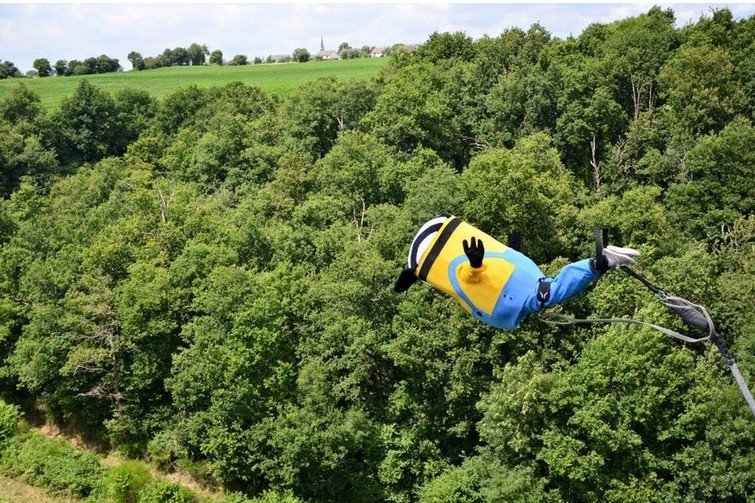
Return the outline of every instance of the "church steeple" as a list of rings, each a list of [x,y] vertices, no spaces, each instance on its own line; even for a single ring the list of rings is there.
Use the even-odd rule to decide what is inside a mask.
[[[321,47],[320,45],[321,51],[324,51],[324,42],[322,36],[321,37]]]

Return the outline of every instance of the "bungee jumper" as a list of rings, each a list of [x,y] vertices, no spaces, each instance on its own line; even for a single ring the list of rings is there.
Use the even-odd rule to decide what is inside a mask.
[[[399,293],[406,291],[419,279],[450,295],[475,317],[494,327],[513,331],[525,316],[566,301],[582,292],[611,268],[617,268],[640,282],[654,293],[666,307],[681,317],[688,326],[706,333],[704,337],[693,338],[668,328],[637,320],[617,318],[595,319],[578,319],[555,313],[539,314],[539,320],[557,325],[574,324],[613,323],[637,324],[649,327],[688,343],[698,343],[710,339],[720,351],[751,411],[755,416],[755,401],[722,337],[716,331],[712,320],[705,307],[674,295],[654,285],[646,278],[629,267],[640,254],[637,250],[608,245],[608,227],[594,228],[596,256],[566,265],[554,278],[547,278],[533,261],[517,249],[516,239],[507,246],[457,217],[442,215],[427,221],[416,234],[409,249],[408,266],[400,274],[393,289]]]
[[[496,328],[514,330],[525,316],[566,301],[582,292],[610,268],[633,263],[639,252],[633,249],[608,246],[594,258],[581,260],[567,265],[553,278],[547,278],[533,261],[514,247],[504,245],[480,230],[454,216],[439,216],[425,223],[415,236],[410,247],[407,268],[402,271],[394,287],[395,292],[404,292],[419,279],[455,298],[468,311],[478,319]]]

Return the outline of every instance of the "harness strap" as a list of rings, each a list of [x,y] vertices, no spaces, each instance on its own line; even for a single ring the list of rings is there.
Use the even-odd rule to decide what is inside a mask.
[[[539,303],[541,311],[550,298],[551,281],[545,281],[545,278],[542,278],[537,281],[539,282],[538,287],[537,299]]]
[[[594,239],[596,251],[596,261],[599,260],[602,255],[603,251],[603,240],[601,234],[601,229],[599,226],[595,226],[593,230],[594,230]]]

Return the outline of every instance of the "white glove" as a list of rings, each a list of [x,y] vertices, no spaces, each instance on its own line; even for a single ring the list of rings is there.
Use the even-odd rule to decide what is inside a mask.
[[[640,252],[631,248],[625,248],[608,245],[603,250],[603,254],[607,259],[609,267],[617,267],[636,263],[633,257],[640,257]]]

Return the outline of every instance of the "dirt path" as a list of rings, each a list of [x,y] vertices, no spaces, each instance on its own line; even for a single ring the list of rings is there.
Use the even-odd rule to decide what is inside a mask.
[[[0,503],[73,503],[79,500],[73,498],[62,496],[52,496],[43,489],[28,485],[21,481],[0,475]]]

